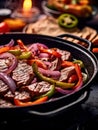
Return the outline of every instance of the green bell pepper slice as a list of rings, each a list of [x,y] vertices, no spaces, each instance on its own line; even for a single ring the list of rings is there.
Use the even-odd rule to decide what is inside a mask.
[[[15,49],[13,50],[12,50],[7,51],[11,53],[16,56],[22,55],[20,54],[23,52],[19,49]]]
[[[63,14],[61,14],[58,18],[58,24],[62,27],[69,29],[76,27],[78,24],[78,18],[75,16],[71,14],[67,13]]]
[[[80,65],[81,68],[84,68],[84,64],[83,61],[79,60],[74,60],[73,63],[75,63],[79,65]]]
[[[21,60],[25,59],[29,59],[32,55],[32,53],[28,51],[26,52],[22,52],[22,53],[18,58]]]
[[[48,97],[48,98],[52,97],[52,96],[55,92],[55,86],[53,85],[51,85],[51,87],[50,91],[49,91],[46,93],[40,96],[41,97],[49,96]]]

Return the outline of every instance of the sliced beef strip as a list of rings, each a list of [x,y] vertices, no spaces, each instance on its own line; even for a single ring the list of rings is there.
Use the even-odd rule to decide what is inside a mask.
[[[16,91],[15,94],[12,94],[11,91],[9,91],[4,95],[4,99],[6,99],[8,101],[13,102],[14,98],[17,99],[18,99],[24,102],[30,101],[31,99],[30,93],[29,93],[26,91]]]
[[[9,101],[13,101],[15,95],[10,91],[9,91],[4,95],[4,99],[5,99]]]
[[[0,59],[0,72],[4,72],[5,71],[9,68],[10,64],[10,60],[8,59]]]
[[[12,103],[7,101],[8,100],[0,99],[0,107],[10,107],[14,106]]]
[[[12,73],[12,77],[16,82],[18,87],[22,86],[27,85],[33,80],[34,76],[34,75],[33,71],[32,66],[28,65],[25,61],[19,61],[18,65],[14,71]]]
[[[48,92],[51,88],[49,83],[44,81],[40,82],[37,84],[36,90],[35,88],[34,92],[38,92],[42,94]]]
[[[25,91],[20,92],[16,91],[18,92],[15,92],[15,97],[13,98],[17,99],[21,100],[19,101],[27,102],[31,100],[30,94],[29,93]]]
[[[56,58],[55,60],[51,62],[51,65],[49,69],[52,70],[59,70],[61,67],[61,59],[60,58]]]
[[[61,58],[63,61],[66,60],[70,60],[72,57],[71,53],[69,51],[57,49],[57,53],[58,52],[62,55]]]
[[[47,92],[51,89],[50,85],[51,86],[48,82],[42,81],[41,82],[37,82],[27,86],[23,87],[24,90],[28,91],[31,95],[32,97],[37,96],[38,96]]]
[[[35,90],[38,83],[36,82],[34,83],[33,83],[27,86],[22,86],[21,88],[22,92],[23,90],[29,92],[33,98],[34,95],[35,97],[34,88]]]
[[[66,81],[74,72],[75,74],[75,67],[73,66],[69,67],[67,67],[61,70],[61,75],[59,79],[59,81]]]
[[[7,92],[9,89],[9,88],[1,79],[0,81],[0,96],[2,96],[7,93]]]

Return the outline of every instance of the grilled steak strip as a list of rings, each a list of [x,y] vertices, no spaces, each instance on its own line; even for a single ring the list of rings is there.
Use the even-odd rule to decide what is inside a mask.
[[[12,77],[16,82],[18,87],[30,84],[34,77],[34,75],[33,71],[32,66],[28,65],[26,62],[20,61],[19,61],[18,65],[14,71],[12,73]]]

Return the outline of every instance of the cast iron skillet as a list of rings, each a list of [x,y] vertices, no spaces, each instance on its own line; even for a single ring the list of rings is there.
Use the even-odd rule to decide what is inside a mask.
[[[79,59],[80,59],[83,61],[86,68],[89,76],[88,80],[86,84],[84,84],[82,88],[76,92],[66,95],[64,95],[60,97],[50,101],[44,102],[46,103],[31,106],[23,107],[18,107],[4,108],[0,108],[0,114],[3,113],[6,118],[8,114],[15,115],[19,115],[24,114],[32,116],[45,117],[50,117],[60,113],[66,111],[71,108],[78,104],[80,104],[87,100],[89,96],[90,92],[90,88],[93,82],[98,70],[98,63],[97,59],[93,53],[89,50],[91,46],[91,43],[87,40],[68,34],[64,34],[68,37],[72,37],[76,39],[80,40],[87,43],[89,45],[88,49],[80,45],[70,42],[59,37],[55,37],[43,35],[34,34],[16,33],[7,33],[5,34],[1,34],[0,37],[0,44],[5,45],[3,44],[7,44],[11,39],[17,40],[18,39],[22,39],[22,41],[26,44],[35,43],[37,42],[45,44],[49,47],[56,47],[58,48],[67,50],[71,52],[74,58]]]

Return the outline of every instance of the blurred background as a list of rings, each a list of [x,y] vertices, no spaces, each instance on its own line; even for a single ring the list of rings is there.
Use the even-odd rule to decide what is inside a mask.
[[[5,7],[12,8],[13,9],[17,7],[18,4],[18,6],[25,0],[0,0],[0,8]],[[42,1],[48,1],[46,0],[32,0],[34,5],[40,7]],[[98,7],[98,0],[90,0],[92,4],[97,5]]]
[[[10,16],[12,16],[12,14],[16,9],[17,11],[17,8],[23,7],[23,4],[24,0],[0,0],[0,8],[3,9],[1,8],[5,9],[4,8],[6,9],[7,8],[11,10],[12,12]],[[93,5],[95,7],[94,10],[95,8],[94,12],[97,12],[96,16],[95,14],[93,18],[92,16],[92,19],[88,20],[86,23],[86,25],[90,25],[89,26],[94,28],[97,29],[98,29],[98,4],[98,0],[89,0],[92,6]],[[44,10],[43,11],[42,2],[45,1],[47,2],[49,0],[32,0],[32,7],[36,7],[40,10],[41,14],[45,14],[44,13],[46,14]],[[2,11],[0,14],[0,22],[7,17],[3,16],[2,15]],[[83,25],[85,21],[82,19],[82,20]]]
[[[18,7],[18,6],[22,6],[20,5],[22,4],[24,0],[0,0],[0,8],[7,8],[14,9]],[[44,0],[32,0],[34,6],[37,6],[41,8],[41,2]],[[46,1],[47,1],[48,0],[46,0]]]
[[[24,0],[0,0],[0,8],[9,8],[13,10],[14,10],[19,6],[21,6]],[[43,11],[41,6],[41,2],[44,1],[48,1],[46,0],[32,0],[33,4],[33,6],[36,6],[42,10],[40,11]],[[98,0],[91,0],[89,1],[93,4],[91,5],[95,5],[98,6]]]

